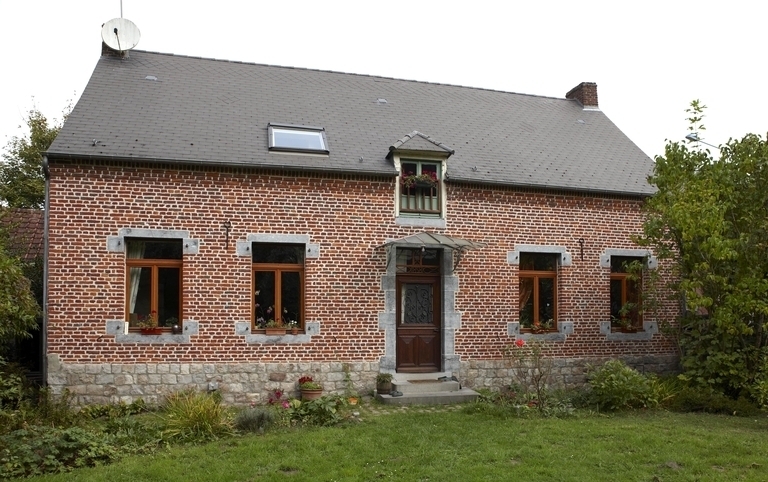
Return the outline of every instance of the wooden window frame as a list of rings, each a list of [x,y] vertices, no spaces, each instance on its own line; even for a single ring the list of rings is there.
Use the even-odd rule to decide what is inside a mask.
[[[532,279],[533,291],[530,296],[533,302],[533,318],[531,321],[531,325],[545,321],[539,319],[540,305],[540,279],[551,279],[553,285],[552,290],[553,292],[552,327],[546,330],[546,332],[553,332],[557,331],[558,321],[558,284],[557,275],[559,264],[556,259],[554,270],[528,270],[520,268],[518,277],[519,279],[519,287],[521,286],[524,279]],[[533,332],[532,327],[524,327],[520,319],[520,327],[522,332]],[[550,253],[524,253],[527,255],[539,255],[556,256]],[[522,314],[522,306],[520,311]],[[521,295],[519,290],[519,297]]]
[[[305,296],[306,292],[305,277],[305,270],[303,264],[288,263],[252,263],[252,294],[251,298],[252,330],[259,333],[264,333],[266,330],[257,326],[257,321],[258,315],[257,310],[256,293],[259,289],[256,279],[256,272],[270,272],[274,273],[275,279],[275,298],[274,311],[276,315],[282,313],[282,273],[298,273],[301,292],[299,298],[299,323],[298,328],[300,332],[304,332],[306,327],[305,322]],[[274,316],[276,321],[282,320],[279,316]]]
[[[624,306],[625,303],[630,302],[636,303],[637,307],[633,310],[630,318],[632,327],[638,329],[643,329],[643,320],[641,307],[642,293],[642,277],[637,280],[630,280],[630,273],[622,272],[612,272],[610,275],[610,281],[621,281],[621,301],[620,306]],[[615,324],[614,319],[615,316],[612,309],[613,301],[613,294],[611,291],[611,313],[612,329],[617,328],[613,326]],[[630,299],[630,283],[636,283],[634,288],[635,294],[634,299]],[[639,261],[643,260],[638,258]]]
[[[126,291],[125,295],[126,319],[130,321],[131,275],[131,268],[151,268],[151,282],[152,290],[150,294],[150,312],[159,313],[159,272],[160,268],[179,268],[179,314],[178,325],[182,327],[183,313],[183,259],[160,259],[126,258]],[[140,330],[138,326],[129,326],[129,332],[137,332]],[[170,332],[172,327],[160,326],[164,332]],[[158,323],[163,323],[159,319]]]

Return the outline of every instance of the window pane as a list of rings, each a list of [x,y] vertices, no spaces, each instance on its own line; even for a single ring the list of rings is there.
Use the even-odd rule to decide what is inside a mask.
[[[427,174],[434,178],[434,179],[438,179],[437,172],[437,165],[433,164],[421,164],[421,174]]]
[[[615,256],[611,256],[611,273],[624,273],[628,272],[628,268],[630,264],[636,261],[638,262],[642,262],[642,258],[634,257]]]
[[[401,172],[403,176],[407,176],[414,175],[418,174],[418,164],[416,163],[402,163],[401,166]]]
[[[173,240],[146,240],[126,239],[127,253],[127,258],[132,259],[182,259],[183,252],[182,241],[177,239]]]
[[[610,313],[612,321],[621,319],[619,312],[623,304],[622,299],[623,299],[622,292],[622,279],[612,279],[610,282]]]
[[[266,322],[275,318],[274,312],[275,300],[275,272],[269,271],[257,271],[254,275],[255,279],[254,281],[255,289],[254,298],[255,318],[257,326],[263,328]]]
[[[158,318],[159,326],[166,326],[170,327],[179,323],[180,313],[180,298],[181,268],[172,268],[160,267],[158,274]]]
[[[554,279],[548,278],[539,278],[539,311],[539,320],[542,324],[547,321],[555,319],[555,300]]]
[[[304,260],[304,245],[281,244],[253,243],[252,248],[253,254],[252,258],[254,263],[273,263],[296,264],[303,264]]]
[[[522,327],[530,328],[532,326],[534,319],[534,302],[533,298],[534,278],[524,278],[520,277],[520,294],[519,292],[520,299],[520,323]]]
[[[520,270],[547,271],[555,271],[557,268],[557,261],[560,255],[547,253],[544,254],[540,253],[520,253]]]
[[[129,287],[129,305],[130,321],[133,322],[145,319],[152,311],[151,305],[152,285],[152,271],[151,267],[133,267],[128,271],[130,272]]]
[[[283,322],[296,321],[301,323],[300,315],[301,301],[301,277],[299,272],[291,272],[281,271],[281,300],[282,314],[281,318]]]
[[[401,324],[433,324],[433,284],[429,283],[422,284],[414,283],[404,283],[401,287]]]
[[[273,146],[285,148],[319,150],[326,150],[323,138],[321,132],[304,130],[293,130],[273,128]]]

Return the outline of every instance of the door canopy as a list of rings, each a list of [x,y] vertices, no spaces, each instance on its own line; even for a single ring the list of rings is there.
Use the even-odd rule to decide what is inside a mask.
[[[457,253],[454,270],[458,267],[462,254],[470,250],[480,249],[486,246],[486,243],[477,242],[459,238],[452,237],[436,233],[423,232],[393,240],[390,240],[377,248],[385,247],[388,254],[392,247],[416,249],[420,248],[429,249],[438,249],[447,248]],[[392,258],[388,255],[388,265]]]

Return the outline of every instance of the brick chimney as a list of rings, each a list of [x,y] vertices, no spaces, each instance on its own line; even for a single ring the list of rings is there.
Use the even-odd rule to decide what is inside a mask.
[[[584,108],[598,108],[597,84],[593,82],[583,82],[572,89],[565,95],[566,99],[574,99],[581,103]]]

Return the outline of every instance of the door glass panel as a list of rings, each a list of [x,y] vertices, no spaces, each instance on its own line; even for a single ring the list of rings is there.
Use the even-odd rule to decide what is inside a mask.
[[[256,271],[254,274],[255,279],[254,283],[255,287],[254,300],[255,318],[257,326],[263,328],[267,321],[275,319],[274,309],[275,301],[275,271]]]
[[[407,283],[403,283],[401,287],[401,324],[433,324],[433,284]]]
[[[300,273],[296,272],[289,272],[283,271],[281,274],[281,304],[283,312],[281,318],[282,322],[294,321],[301,322],[300,317],[301,295],[301,284]]]

